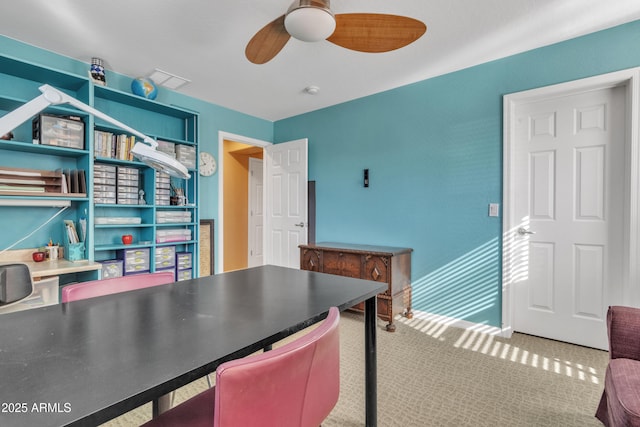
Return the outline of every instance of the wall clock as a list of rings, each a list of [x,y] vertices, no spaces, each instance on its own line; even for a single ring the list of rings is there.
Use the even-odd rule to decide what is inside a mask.
[[[200,152],[199,161],[199,171],[200,175],[205,176],[210,176],[214,174],[217,170],[217,164],[215,159],[213,155],[207,152]]]

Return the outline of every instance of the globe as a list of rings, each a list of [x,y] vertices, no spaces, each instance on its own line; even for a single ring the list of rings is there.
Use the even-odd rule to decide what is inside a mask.
[[[133,80],[131,84],[131,89],[133,94],[149,99],[154,100],[157,96],[158,92],[157,87],[154,82],[150,79],[145,77],[140,77]]]

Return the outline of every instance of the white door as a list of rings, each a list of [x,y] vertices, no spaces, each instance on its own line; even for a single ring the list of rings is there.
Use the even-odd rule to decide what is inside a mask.
[[[263,235],[264,229],[263,225],[264,221],[263,206],[263,160],[255,158],[249,158],[249,182],[248,195],[249,199],[248,226],[248,267],[263,265]]]
[[[625,170],[625,87],[614,87],[520,104],[515,108],[515,135],[513,143],[514,178],[512,191],[515,221],[506,232],[511,234],[515,244],[511,245],[512,272],[517,277],[513,289],[513,330],[602,349],[607,349],[605,316],[608,305],[621,302],[622,289]]]
[[[307,243],[308,234],[307,199],[307,174],[307,138],[289,142],[276,144],[266,147],[264,151],[265,184],[266,190],[265,201],[265,263],[275,265],[295,268],[299,268],[299,250],[298,245]]]

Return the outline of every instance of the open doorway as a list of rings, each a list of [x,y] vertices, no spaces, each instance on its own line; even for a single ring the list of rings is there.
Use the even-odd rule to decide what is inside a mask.
[[[247,268],[249,264],[249,255],[254,249],[249,249],[251,237],[249,226],[251,210],[250,206],[254,205],[250,200],[249,192],[250,178],[250,163],[253,163],[252,159],[262,161],[263,147],[225,139],[222,148],[222,158],[224,163],[223,178],[223,202],[222,209],[224,218],[222,247],[224,256],[223,265],[223,271],[229,271]]]
[[[218,168],[219,178],[218,209],[217,272],[231,271],[257,265],[253,259],[249,262],[249,167],[251,158],[263,158],[263,181],[261,199],[253,204],[261,203],[263,207],[264,227],[258,233],[263,240],[253,243],[269,250],[263,250],[263,258],[260,263],[279,265],[295,268],[299,265],[299,245],[308,242],[308,195],[307,191],[308,173],[308,143],[307,138],[276,144],[219,131],[218,138],[219,155]],[[242,171],[237,175],[232,173],[235,169]]]
[[[249,267],[249,254],[255,252],[256,248],[249,248],[249,237],[253,235],[249,231],[249,221],[252,209],[255,210],[249,196],[250,159],[262,161],[262,148],[233,141],[225,140],[223,149],[225,166],[223,179],[224,191],[224,238],[223,242],[224,260],[223,267],[225,271],[238,270]],[[256,195],[253,201],[258,197],[261,201],[262,196]]]

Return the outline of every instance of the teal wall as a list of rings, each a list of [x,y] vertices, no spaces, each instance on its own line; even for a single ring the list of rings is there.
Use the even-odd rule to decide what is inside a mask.
[[[280,142],[309,137],[309,177],[317,183],[317,240],[413,247],[413,304],[416,309],[496,326],[501,322],[501,218],[488,217],[488,203],[502,203],[502,95],[640,65],[640,20],[626,25],[467,69],[321,110],[272,123],[173,92],[161,90],[157,100],[200,112],[201,122],[200,133],[201,149],[218,154],[217,134],[219,130],[263,140]],[[0,53],[79,74],[86,74],[86,64],[0,36]],[[216,219],[218,210],[218,179],[217,175],[201,179],[201,217]],[[108,85],[129,91],[130,78],[107,72]],[[370,188],[362,188],[362,170],[370,169]],[[0,240],[0,250],[8,240],[5,233]],[[2,222],[16,220],[16,218],[2,218]]]
[[[409,247],[414,249],[412,260],[413,304],[415,309],[496,326],[501,324],[501,219],[488,216],[488,203],[502,203],[502,95],[640,65],[640,20],[629,24],[431,79],[328,108],[275,122],[274,139],[278,142],[309,137],[309,177],[317,183],[317,241],[339,241]],[[370,170],[370,188],[363,188],[362,175],[365,168]]]

